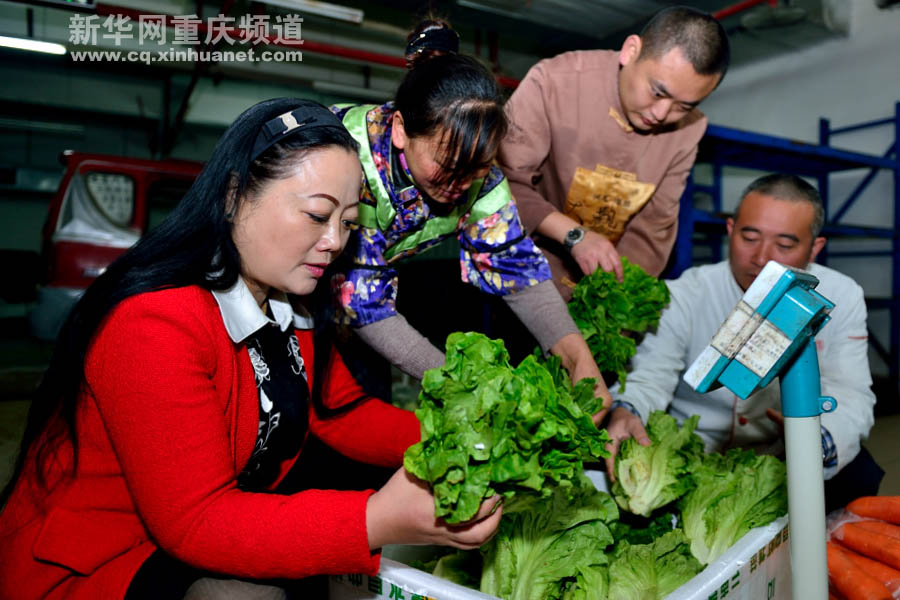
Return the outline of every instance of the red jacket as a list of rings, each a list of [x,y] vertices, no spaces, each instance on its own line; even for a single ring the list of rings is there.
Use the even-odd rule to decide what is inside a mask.
[[[76,423],[80,447],[77,475],[44,490],[36,486],[34,470],[26,469],[0,518],[0,598],[122,598],[137,569],[157,547],[196,567],[245,578],[298,578],[314,574],[355,572],[376,574],[381,554],[369,551],[365,521],[366,502],[372,491],[355,492],[311,490],[288,496],[240,491],[235,481],[251,454],[257,434],[259,396],[246,347],[230,340],[213,296],[202,288],[188,287],[143,294],[128,299],[112,311],[93,340],[86,363],[86,386],[78,405]],[[420,438],[416,416],[371,397],[340,417],[322,420],[310,409],[310,432],[349,457],[372,464],[400,467],[404,450]],[[333,353],[322,395],[326,406],[339,407],[362,394],[337,353]],[[311,382],[313,358],[312,331],[296,330]],[[57,454],[59,464],[71,464],[71,446],[66,444]]]

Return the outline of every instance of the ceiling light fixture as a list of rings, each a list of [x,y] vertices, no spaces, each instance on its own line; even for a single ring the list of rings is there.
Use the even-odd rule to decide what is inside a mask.
[[[21,3],[42,6],[54,7],[58,8],[63,7],[72,10],[83,12],[92,12],[96,10],[96,0],[20,0]]]
[[[43,42],[30,39],[19,38],[4,36],[0,36],[0,47],[4,47],[52,54],[58,55],[62,55],[66,53],[66,47],[60,44],[47,42]]]
[[[260,3],[298,11],[302,13],[308,13],[357,24],[362,22],[364,15],[364,11],[362,10],[314,0],[258,0]]]

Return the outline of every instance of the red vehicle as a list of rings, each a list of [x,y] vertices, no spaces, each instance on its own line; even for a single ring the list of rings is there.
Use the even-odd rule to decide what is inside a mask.
[[[162,220],[182,197],[203,167],[201,163],[175,160],[159,161],[66,151],[61,157],[66,170],[51,204],[42,232],[42,266],[44,274],[35,309],[30,315],[31,332],[41,339],[53,339],[75,301],[93,281],[116,258]]]

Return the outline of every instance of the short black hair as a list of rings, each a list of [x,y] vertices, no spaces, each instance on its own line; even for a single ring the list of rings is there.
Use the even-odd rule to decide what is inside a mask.
[[[640,58],[658,58],[675,48],[680,49],[699,75],[720,75],[720,81],[724,77],[730,62],[730,45],[726,32],[718,20],[708,13],[687,6],[673,6],[660,11],[645,25],[640,34],[642,44]]]
[[[782,201],[801,202],[807,202],[813,206],[814,217],[810,227],[813,240],[820,235],[825,219],[824,206],[817,189],[798,176],[791,174],[774,173],[757,178],[746,187],[741,195],[741,199],[735,211],[735,216],[739,214],[741,205],[745,197],[753,192],[772,197]]]

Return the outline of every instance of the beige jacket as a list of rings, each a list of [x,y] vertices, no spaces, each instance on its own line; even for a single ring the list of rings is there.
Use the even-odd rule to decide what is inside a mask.
[[[618,51],[569,51],[538,63],[530,70],[507,104],[511,127],[501,146],[498,160],[510,183],[523,224],[532,233],[551,212],[563,209],[576,167],[593,170],[598,163],[614,169],[635,173],[638,181],[655,184],[656,188],[652,197],[630,221],[617,245],[617,251],[656,276],[664,269],[676,238],[679,201],[697,153],[697,146],[706,129],[707,119],[696,108],[670,130],[653,134],[641,134],[618,122],[609,109],[624,116],[618,93]],[[557,284],[564,275],[575,281],[580,277],[580,270],[560,245],[538,239],[551,265]]]

